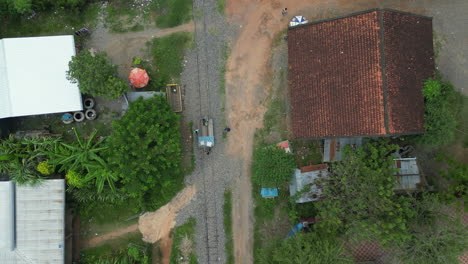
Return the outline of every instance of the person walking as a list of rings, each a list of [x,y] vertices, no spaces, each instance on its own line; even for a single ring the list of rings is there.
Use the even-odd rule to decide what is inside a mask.
[[[281,11],[282,16],[285,16],[287,13],[287,8],[283,8],[282,13]]]
[[[224,130],[224,131],[229,132],[232,130],[228,127],[227,126]]]
[[[194,131],[195,135],[198,135],[199,131],[199,129],[195,129]]]

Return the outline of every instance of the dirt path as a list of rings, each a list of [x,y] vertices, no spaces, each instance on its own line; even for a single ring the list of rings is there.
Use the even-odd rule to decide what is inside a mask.
[[[168,262],[170,255],[170,246],[172,241],[169,237],[170,232],[175,225],[176,224],[175,219],[177,212],[187,205],[195,195],[196,191],[195,186],[188,186],[180,192],[168,203],[154,212],[146,213],[140,217],[138,223],[112,232],[97,236],[85,241],[83,248],[95,247],[107,241],[129,233],[140,231],[143,235],[143,240],[150,243],[154,243],[162,239],[161,243],[163,247],[165,245],[166,250],[163,250],[163,263],[170,263]]]
[[[97,29],[93,31],[91,39],[87,44],[88,47],[91,47],[99,51],[105,51],[114,64],[119,65],[119,74],[121,78],[126,78],[132,62],[132,58],[137,57],[145,57],[146,48],[145,44],[152,39],[156,37],[163,37],[176,32],[194,32],[194,23],[191,21],[190,23],[167,29],[161,29],[153,27],[147,28],[143,31],[138,32],[116,33],[111,33],[101,24],[98,25]]]
[[[431,0],[422,0],[409,2],[394,0],[330,0],[326,1],[314,0],[275,0],[271,1],[253,0],[233,0],[227,2],[227,16],[231,23],[239,26],[240,33],[232,48],[231,55],[228,61],[226,77],[226,113],[228,121],[233,129],[228,139],[227,149],[230,154],[243,159],[244,164],[241,176],[234,187],[233,200],[233,228],[236,263],[252,263],[253,235],[253,219],[250,177],[250,170],[253,138],[256,129],[262,126],[262,121],[265,110],[265,99],[271,89],[268,76],[272,39],[280,32],[286,29],[289,19],[294,15],[303,15],[311,21],[315,21],[347,14],[372,8],[393,8],[417,13],[434,17],[434,30],[445,29],[441,32],[446,35],[447,25],[452,25],[450,39],[452,43],[443,43],[447,45],[460,47],[467,38],[466,30],[460,26],[466,20],[466,16],[451,17],[448,13],[459,13],[457,6],[461,8],[467,5],[458,0],[454,0],[458,6]],[[455,64],[442,70],[443,74],[448,69],[456,68],[457,77],[463,76],[459,72],[466,71],[466,59],[462,56],[456,57],[447,52],[443,47],[438,60],[443,63],[450,62]],[[280,12],[284,7],[288,7],[288,14],[283,17]],[[464,53],[467,45],[463,49],[458,48],[453,53],[459,52]],[[464,87],[460,85],[459,89],[465,92]],[[448,72],[446,76],[456,75]],[[457,78],[452,79],[457,82]],[[450,21],[454,20],[455,24]]]

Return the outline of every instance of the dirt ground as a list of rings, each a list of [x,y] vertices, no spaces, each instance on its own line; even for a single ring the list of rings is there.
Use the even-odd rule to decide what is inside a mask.
[[[441,36],[442,44],[437,61],[443,74],[466,94],[465,88],[467,75],[466,59],[468,35],[465,27],[468,23],[465,15],[468,8],[468,2],[462,0],[440,1],[431,0],[411,1],[403,1],[337,0],[327,1],[311,0],[307,1],[293,0],[276,0],[270,1],[256,0],[227,1],[226,13],[229,21],[235,25],[239,26],[240,33],[233,46],[231,54],[228,60],[226,76],[226,112],[227,118],[233,129],[228,140],[228,153],[241,158],[245,161],[242,173],[234,188],[233,199],[233,228],[236,263],[252,263],[253,236],[252,223],[253,219],[250,177],[250,168],[252,152],[252,146],[255,130],[262,126],[262,121],[265,110],[265,100],[270,90],[265,76],[269,76],[267,64],[271,54],[271,46],[273,38],[276,34],[287,28],[288,21],[292,15],[303,15],[311,21],[334,17],[372,8],[391,8],[413,12],[434,17],[434,31]],[[288,12],[287,16],[281,16],[281,9],[288,7]],[[457,14],[456,18],[451,14]]]
[[[134,57],[145,57],[147,53],[146,43],[156,37],[163,37],[176,32],[193,32],[194,28],[193,22],[188,23],[180,26],[166,29],[160,29],[153,27],[149,27],[142,31],[138,32],[116,33],[110,33],[107,28],[105,28],[101,22],[98,26],[97,29],[92,32],[92,36],[87,43],[87,47],[96,49],[98,51],[105,51],[114,64],[118,65],[119,69],[119,77],[127,79],[128,75]]]
[[[83,243],[83,248],[95,247],[107,241],[129,233],[140,231],[143,236],[143,240],[149,243],[155,243],[161,240],[160,247],[162,254],[162,258],[161,263],[168,264],[170,259],[172,240],[169,235],[171,230],[176,225],[175,219],[177,212],[188,204],[194,196],[197,190],[192,186],[188,186],[180,192],[167,204],[156,211],[147,213],[141,216],[138,223],[121,229],[94,237],[88,240]]]

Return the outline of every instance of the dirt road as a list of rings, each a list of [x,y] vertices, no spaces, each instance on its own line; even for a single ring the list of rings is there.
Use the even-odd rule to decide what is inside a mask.
[[[373,8],[391,8],[418,13],[434,17],[434,29],[442,31],[451,28],[450,36],[451,44],[446,36],[448,32],[439,32],[443,35],[444,45],[458,47],[455,51],[446,49],[442,46],[438,61],[450,67],[441,69],[454,83],[463,83],[460,79],[466,80],[466,73],[463,78],[461,73],[466,72],[466,46],[467,35],[462,26],[467,19],[459,14],[467,4],[460,0],[453,0],[453,5],[430,0],[412,1],[405,1],[337,0],[327,1],[311,0],[307,1],[293,0],[275,0],[271,1],[253,0],[227,1],[227,16],[229,21],[240,27],[240,34],[233,46],[231,55],[228,61],[226,77],[226,110],[227,118],[233,129],[228,139],[227,150],[229,154],[242,158],[244,163],[240,177],[234,186],[233,207],[233,227],[236,263],[252,263],[253,235],[253,219],[250,177],[250,168],[252,153],[252,146],[255,130],[262,126],[262,121],[265,110],[265,99],[270,90],[269,81],[264,79],[268,76],[268,63],[271,53],[271,46],[273,38],[280,32],[286,29],[289,19],[294,15],[303,15],[312,21],[345,15],[350,13]],[[281,9],[288,7],[288,13],[285,17],[281,15]],[[450,12],[460,15],[451,18]],[[465,56],[456,56],[452,54],[465,54]],[[464,87],[458,88],[466,93]],[[455,68],[455,73],[449,70]],[[450,26],[453,19],[455,24]]]

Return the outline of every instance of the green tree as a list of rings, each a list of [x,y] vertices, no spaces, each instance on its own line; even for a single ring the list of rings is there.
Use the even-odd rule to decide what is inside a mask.
[[[440,78],[430,79],[424,81],[423,93],[425,100],[425,125],[426,133],[416,136],[416,141],[423,144],[438,146],[451,143],[455,137],[455,129],[458,125],[457,116],[460,110],[460,103],[459,96],[451,83],[440,81]]]
[[[338,264],[353,263],[352,258],[344,255],[344,249],[341,243],[337,239],[321,236],[314,232],[303,234],[300,233],[295,236],[274,244],[261,250],[259,255],[258,262],[260,264],[301,264],[305,263],[310,264]]]
[[[108,139],[109,150],[108,155],[109,166],[114,168],[123,186],[122,190],[132,197],[145,201],[150,208],[157,207],[169,201],[182,185],[181,171],[180,167],[181,159],[180,155],[181,149],[178,115],[173,112],[166,99],[160,95],[146,100],[141,98],[130,104],[130,108],[121,119],[114,121],[113,126],[114,133]]]
[[[111,64],[106,55],[106,53],[102,52],[92,54],[88,51],[80,51],[78,55],[73,57],[69,64],[69,70],[67,73],[68,79],[75,83],[78,83],[79,88],[82,93],[94,96],[103,96],[111,99],[115,99],[121,96],[128,88],[126,81],[117,78],[117,66]]]
[[[435,264],[442,264],[459,263],[458,257],[462,254],[468,246],[468,233],[459,214],[454,213],[448,214],[454,207],[444,205],[436,194],[423,194],[421,199],[414,200],[412,210],[415,211],[415,215],[408,224],[411,237],[402,244],[396,245],[394,248],[397,255],[404,263],[419,264],[424,264],[428,263]]]
[[[257,185],[267,188],[272,188],[281,186],[288,182],[296,165],[292,154],[286,152],[281,148],[274,146],[269,146],[265,147],[261,147],[255,150],[253,158],[253,169],[252,182]]]
[[[394,193],[395,181],[392,156],[388,154],[395,150],[397,146],[388,144],[386,139],[375,142],[369,143],[355,151],[348,147],[345,151],[344,160],[332,165],[333,174],[328,178],[323,180],[324,194],[326,198],[316,203],[321,221],[317,226],[329,232],[344,230],[346,234],[363,239],[373,239],[378,238],[384,244],[390,241],[396,241],[400,242],[408,238],[406,220],[411,211],[407,208],[409,203],[405,197],[399,197]]]
[[[444,170],[439,171],[440,176],[441,175],[449,182],[448,187],[448,191],[449,192],[445,193],[448,200],[452,200],[458,198],[463,198],[466,206],[468,203],[468,165],[457,161],[453,158],[442,155],[437,159],[449,166]]]

